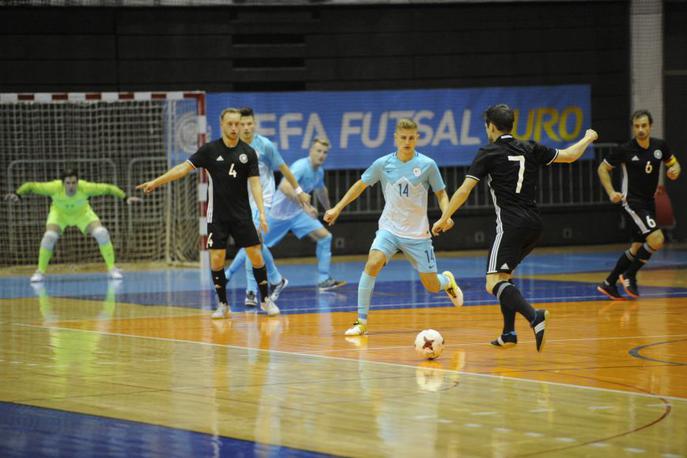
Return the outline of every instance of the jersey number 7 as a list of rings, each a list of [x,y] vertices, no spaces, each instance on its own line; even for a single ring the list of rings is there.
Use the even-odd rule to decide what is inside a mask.
[[[521,191],[523,181],[524,177],[525,165],[525,156],[508,156],[509,161],[514,161],[519,163],[518,179],[516,187],[516,193],[520,193]]]

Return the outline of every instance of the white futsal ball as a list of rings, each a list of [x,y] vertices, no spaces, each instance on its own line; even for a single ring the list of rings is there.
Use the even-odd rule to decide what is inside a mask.
[[[444,338],[438,331],[431,329],[422,330],[416,337],[415,342],[415,348],[418,354],[425,358],[432,360],[438,358],[442,353],[444,346]]]

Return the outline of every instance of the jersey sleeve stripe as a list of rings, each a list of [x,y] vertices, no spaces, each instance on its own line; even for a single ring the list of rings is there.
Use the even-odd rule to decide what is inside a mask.
[[[559,154],[559,150],[557,148],[555,151],[555,156],[554,154],[553,158],[545,165],[548,166],[555,162],[555,160]]]
[[[480,181],[480,179],[474,176],[470,175],[467,175],[466,173],[466,178],[470,178],[478,182]]]

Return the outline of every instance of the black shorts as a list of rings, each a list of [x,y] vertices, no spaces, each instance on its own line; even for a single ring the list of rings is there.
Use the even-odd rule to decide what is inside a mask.
[[[540,237],[543,229],[542,227],[504,227],[502,231],[498,231],[491,247],[489,255],[487,259],[487,273],[511,273],[516,267],[533,249]]]
[[[653,200],[644,202],[632,200],[632,201],[623,202],[622,207],[625,215],[633,232],[633,242],[644,242],[649,234],[660,229],[657,224],[656,220],[655,203]]]
[[[242,248],[258,245],[261,243],[256,229],[252,220],[242,220],[238,221],[214,221],[207,224],[207,249],[226,249],[229,236],[233,238],[237,247]]]

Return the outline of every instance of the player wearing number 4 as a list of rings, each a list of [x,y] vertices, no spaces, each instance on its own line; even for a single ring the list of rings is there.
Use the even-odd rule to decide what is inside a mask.
[[[636,274],[649,260],[653,253],[661,249],[664,243],[663,233],[656,225],[655,206],[654,195],[658,184],[661,162],[666,163],[668,179],[676,180],[681,172],[680,165],[664,140],[650,137],[653,119],[648,110],[637,110],[631,117],[634,139],[622,145],[601,163],[598,169],[600,180],[612,203],[620,204],[632,225],[635,233],[633,243],[619,258],[615,267],[606,279],[596,287],[598,291],[613,300],[623,300],[617,289],[616,282],[620,279],[626,293],[633,298],[639,298]],[[622,193],[615,190],[612,183],[610,173],[616,166],[622,166]]]
[[[487,177],[496,213],[496,234],[488,258],[486,280],[486,290],[499,300],[504,323],[502,335],[490,343],[497,347],[508,347],[518,343],[514,325],[516,312],[524,316],[534,331],[537,351],[542,351],[549,312],[543,309],[535,310],[523,297],[519,290],[511,281],[513,270],[534,247],[543,230],[542,221],[535,201],[539,166],[555,163],[571,163],[581,157],[587,147],[599,137],[591,128],[581,140],[565,149],[557,150],[532,142],[523,142],[515,139],[511,133],[514,121],[514,112],[506,105],[500,104],[489,107],[485,112],[485,128],[490,144],[480,149],[468,171],[465,180],[454,194],[439,220],[433,225],[432,232],[437,235],[450,229],[453,225],[450,218],[465,202],[474,188],[481,179]]]
[[[325,213],[324,220],[332,225],[346,206],[358,198],[366,188],[380,181],[385,200],[385,205],[379,221],[379,229],[371,246],[367,261],[358,286],[358,319],[344,334],[351,336],[367,334],[367,321],[371,298],[377,275],[398,251],[402,251],[419,273],[422,284],[430,292],[445,291],[454,305],[460,307],[463,303],[463,295],[452,274],[448,270],[438,275],[427,217],[428,188],[432,188],[442,210],[446,209],[448,202],[445,185],[434,160],[415,151],[415,147],[419,137],[417,124],[412,119],[401,119],[397,122],[394,138],[397,151],[377,159],[334,207]],[[453,225],[449,218],[447,226]]]

